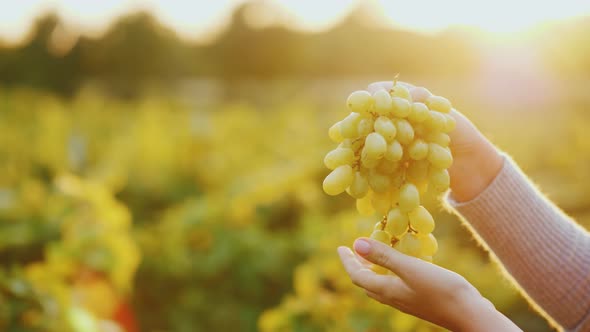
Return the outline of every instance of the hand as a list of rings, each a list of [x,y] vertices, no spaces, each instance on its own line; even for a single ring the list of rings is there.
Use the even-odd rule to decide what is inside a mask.
[[[467,201],[474,198],[488,186],[500,171],[503,165],[503,158],[498,151],[477,129],[466,117],[453,108],[450,114],[454,117],[457,123],[456,129],[449,134],[451,141],[450,147],[453,153],[454,161],[449,171],[451,182],[450,188],[454,199],[459,202]],[[397,82],[408,88],[416,101],[422,101],[431,93],[427,90],[404,82]],[[393,81],[384,81],[370,84],[367,90],[371,93],[383,89],[390,90],[393,86]]]
[[[338,252],[343,264],[353,283],[365,290],[368,296],[380,302],[453,331],[522,331],[509,320],[497,311],[489,301],[481,296],[477,290],[461,276],[456,273],[413,257],[405,255],[390,247],[377,241],[362,237],[355,242],[354,247],[358,256],[347,247],[339,247]],[[371,262],[391,270],[396,275],[383,275],[377,274],[370,269]]]

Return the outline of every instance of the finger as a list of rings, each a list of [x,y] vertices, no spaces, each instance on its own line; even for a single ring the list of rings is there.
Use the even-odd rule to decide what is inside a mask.
[[[380,294],[369,291],[366,291],[366,295],[371,298],[383,304],[388,304],[386,299],[381,295]]]
[[[390,90],[393,86],[393,82],[391,81],[382,81],[378,82],[370,83],[367,89],[369,93],[373,94],[377,91],[382,90]]]
[[[389,302],[402,302],[410,298],[413,292],[409,286],[398,276],[394,276],[390,275],[387,287],[384,292],[380,295],[389,300]]]
[[[430,288],[434,286],[441,285],[441,280],[449,280],[449,276],[452,276],[452,280],[460,280],[462,285],[461,277],[455,273],[438,266],[411,256],[405,255],[394,249],[378,241],[366,238],[362,238],[355,241],[355,249],[361,256],[374,263],[387,268],[399,276],[402,283],[395,284],[393,280],[388,280],[388,288],[391,292],[390,296],[393,298],[403,298],[404,294],[403,291],[405,285],[406,295],[411,293],[413,289],[417,289]],[[368,248],[363,246],[362,242],[369,244]]]
[[[409,91],[413,102],[420,102],[425,103],[426,101],[432,94],[429,90],[423,87],[413,87],[409,89]]]
[[[367,260],[361,256],[355,253],[355,255],[360,263],[365,267],[367,268],[371,268],[374,264]]]
[[[474,147],[478,141],[477,138],[483,139],[474,124],[460,112],[453,108],[449,114],[451,116],[455,119],[456,123],[455,129],[449,133],[451,140],[450,147],[455,155],[459,155],[466,154],[473,151]]]
[[[338,250],[340,257],[346,271],[355,285],[370,291],[380,293],[384,292],[388,285],[389,278],[384,275],[379,275],[362,265],[353,252],[348,247],[339,247]]]
[[[365,287],[357,284],[357,286],[363,287],[367,291],[379,294],[382,297],[390,300],[391,301],[402,301],[411,296],[412,290],[400,277],[389,275],[386,276],[377,274],[368,268],[359,265],[351,267],[351,271],[353,269],[364,270],[378,278],[377,283],[375,289]],[[347,264],[358,264],[362,265],[358,259],[359,257],[352,252],[348,247],[340,247],[338,250],[346,269]],[[345,261],[350,258],[355,258],[357,263],[349,263]],[[352,279],[354,272],[347,270]],[[381,283],[381,285],[377,284]]]
[[[410,275],[417,269],[418,260],[412,257],[405,255],[394,249],[378,241],[367,238],[360,238],[355,241],[354,246],[356,252],[362,257],[373,263],[384,267],[390,270],[405,280]]]
[[[406,87],[408,90],[415,87],[416,86],[412,84],[404,81],[397,81],[397,83],[401,85]]]
[[[387,288],[385,292],[381,292],[377,293],[366,290],[368,296],[375,299],[380,302],[385,303],[396,306],[401,303],[407,302],[412,296],[412,291],[405,283],[401,278],[397,277],[390,276],[390,280]]]
[[[368,85],[367,91],[371,93],[372,94],[380,90],[388,90],[392,89],[393,85],[393,81],[378,81],[380,82],[375,82]],[[397,81],[397,84],[399,84],[406,87],[406,88],[410,89],[415,86],[407,82]]]
[[[449,115],[455,120],[456,124],[455,129],[449,133],[448,133],[451,139],[451,149],[454,142],[455,144],[455,136],[459,135],[465,130],[462,130],[465,125],[463,122],[468,121],[465,117],[464,115],[463,115],[454,108],[453,107],[449,113]]]
[[[338,248],[338,252],[340,256],[342,262],[347,272],[350,276],[351,271],[357,270],[361,270],[365,269],[367,270],[371,270],[372,263],[361,257],[357,255],[348,248],[343,246]]]

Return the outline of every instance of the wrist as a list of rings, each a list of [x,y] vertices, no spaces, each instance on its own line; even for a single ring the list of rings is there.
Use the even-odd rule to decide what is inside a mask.
[[[486,332],[505,331],[522,332],[522,330],[495,308],[493,304],[488,300],[480,296],[480,298],[469,303],[463,307],[453,325],[452,332]]]
[[[463,151],[458,155],[449,171],[451,182],[450,186],[453,197],[457,202],[463,202],[468,201],[476,197],[485,190],[502,169],[504,159],[497,149],[488,141],[483,137],[468,151]]]
[[[490,316],[494,316],[494,312],[497,312],[492,303],[477,293],[477,295],[473,294],[468,297],[464,295],[458,303],[455,303],[455,309],[452,318],[451,330],[454,332],[461,332],[482,331],[482,322],[488,321]]]

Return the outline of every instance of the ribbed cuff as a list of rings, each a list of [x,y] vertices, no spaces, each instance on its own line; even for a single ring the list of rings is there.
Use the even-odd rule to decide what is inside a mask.
[[[455,202],[451,192],[447,198],[448,204],[458,212],[468,222],[468,226],[478,235],[527,294],[550,316],[564,328],[575,329],[590,311],[590,238],[587,232],[576,224],[542,195],[508,156],[504,155],[504,164],[502,170],[485,190],[472,200],[465,202]]]

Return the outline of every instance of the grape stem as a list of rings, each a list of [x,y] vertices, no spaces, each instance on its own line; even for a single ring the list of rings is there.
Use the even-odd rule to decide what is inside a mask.
[[[399,239],[394,236],[394,238],[393,236],[390,243],[392,247],[401,240],[399,240]]]
[[[400,75],[401,74],[397,73],[396,74],[394,77],[393,81],[393,85],[389,92],[390,94],[394,92],[394,88],[397,84],[398,79]]]

